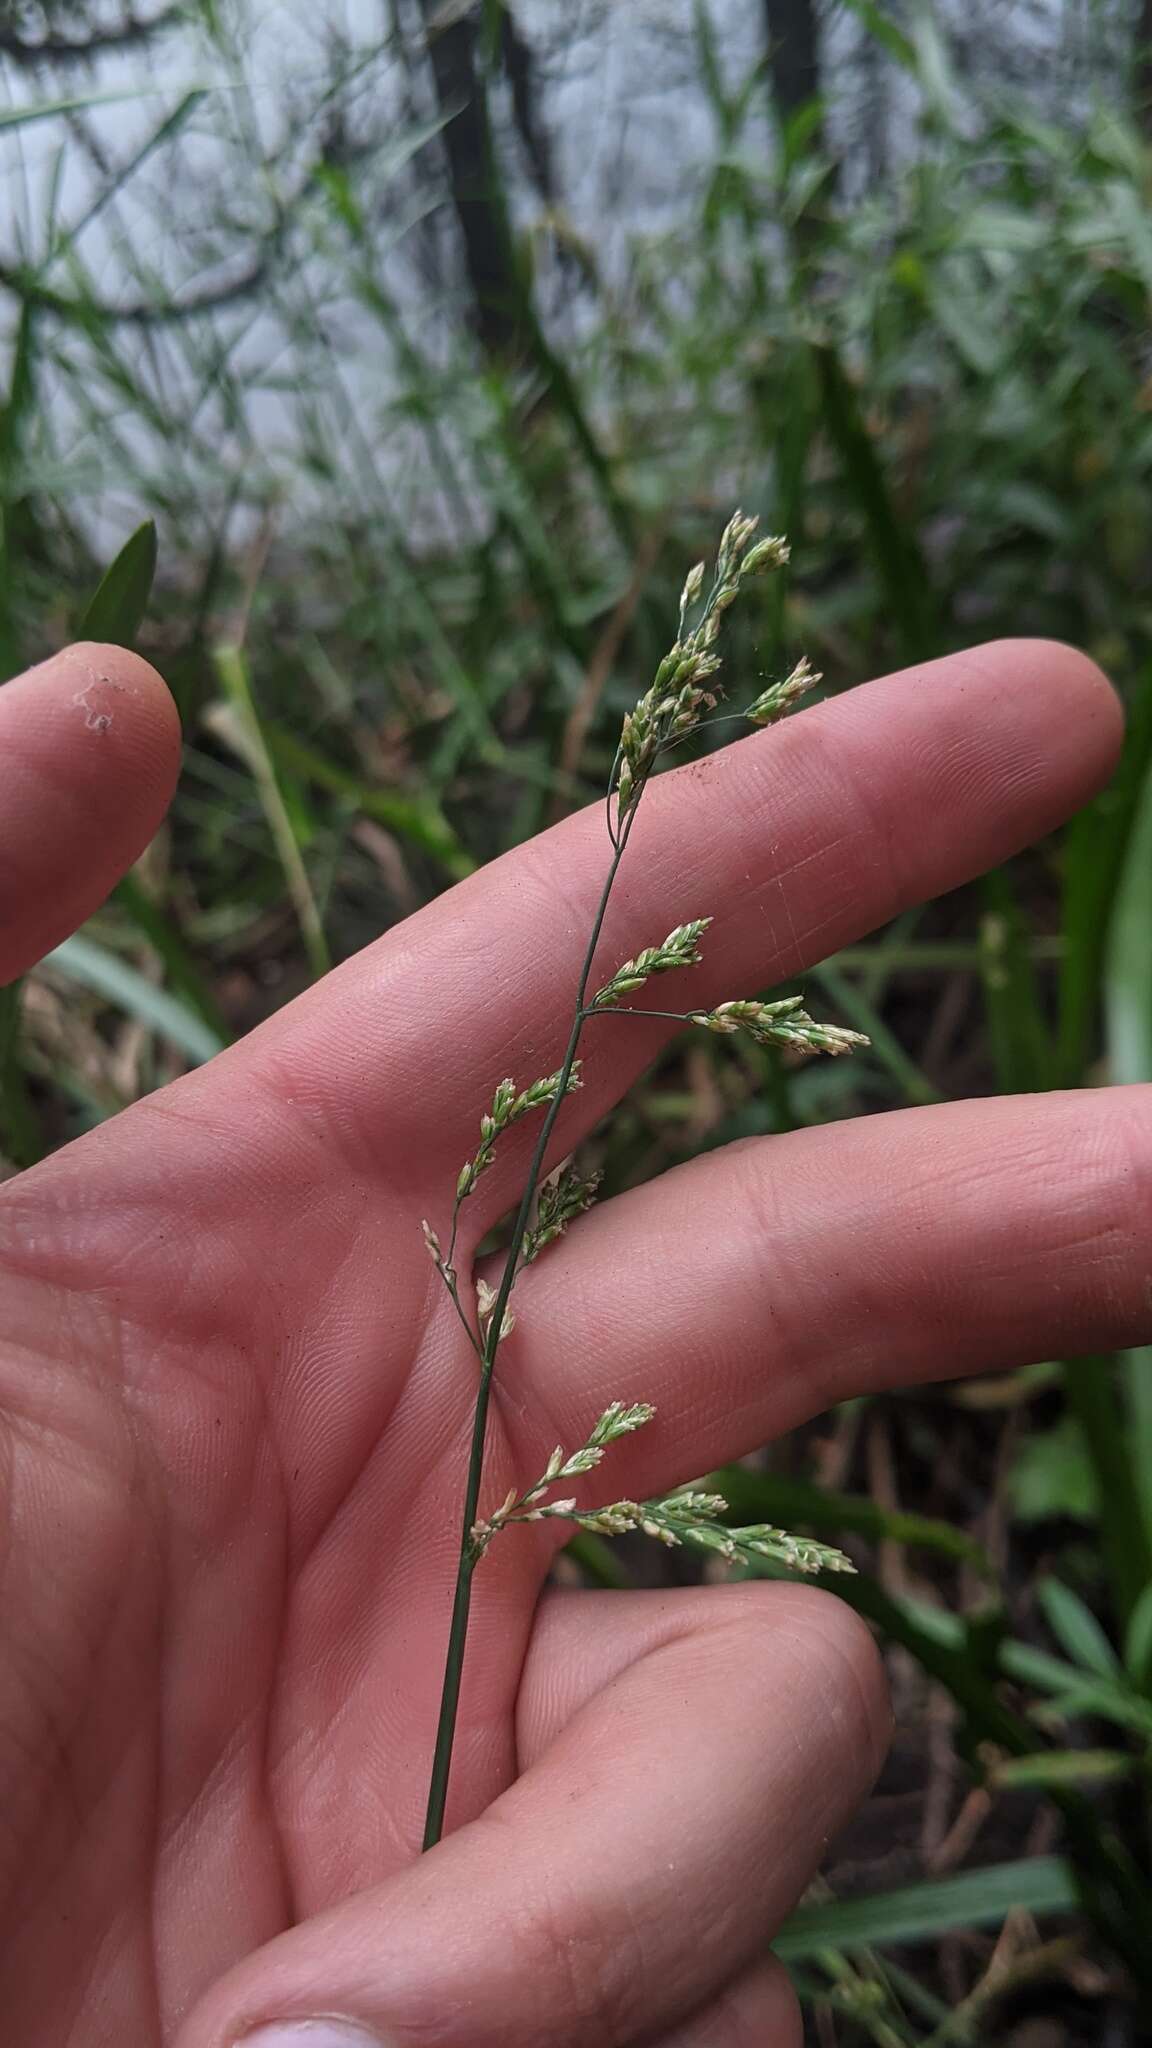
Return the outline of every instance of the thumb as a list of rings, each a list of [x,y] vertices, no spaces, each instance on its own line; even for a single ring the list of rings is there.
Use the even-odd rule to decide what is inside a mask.
[[[679,1632],[639,1658],[585,1703],[520,1779],[485,1812],[405,1872],[280,1936],[217,1983],[180,2033],[177,2048],[532,2048],[623,2048],[636,2041],[752,2038],[698,2030],[727,1991],[786,2017],[767,2039],[795,2040],[782,1979],[748,1973],[877,1770],[889,1725],[879,1661],[867,1631],[841,1603],[808,1588],[781,1585],[734,1589],[717,1603],[717,1620]],[[606,1601],[659,1601],[659,1596],[605,1595]]]
[[[0,687],[0,986],[17,976],[78,927],[101,903],[149,842],[163,818],[176,781],[181,735],[175,707],[163,682],[147,662],[123,648],[81,642]]]

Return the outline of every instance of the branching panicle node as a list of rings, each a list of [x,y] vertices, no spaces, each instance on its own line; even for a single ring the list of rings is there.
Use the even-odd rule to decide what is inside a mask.
[[[533,1262],[547,1246],[560,1237],[572,1221],[593,1204],[602,1176],[598,1171],[583,1177],[571,1164],[542,1184],[539,1192],[535,1222],[525,1233],[521,1262],[526,1265]]]

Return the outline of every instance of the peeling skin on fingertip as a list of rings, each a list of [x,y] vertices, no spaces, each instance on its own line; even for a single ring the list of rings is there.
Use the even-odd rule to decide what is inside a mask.
[[[71,700],[73,705],[83,711],[86,729],[97,734],[107,733],[113,722],[113,709],[104,700],[124,694],[125,687],[123,683],[106,675],[96,673],[82,689],[75,693]],[[96,702],[91,700],[96,692]]]

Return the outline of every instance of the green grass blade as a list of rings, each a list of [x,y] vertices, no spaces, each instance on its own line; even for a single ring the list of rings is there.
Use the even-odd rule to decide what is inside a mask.
[[[788,1920],[773,1946],[784,1962],[818,1959],[820,1952],[868,1945],[909,1944],[933,1940],[953,1929],[996,1925],[1019,1907],[1035,1915],[1075,1911],[1078,1904],[1076,1886],[1067,1864],[1056,1856],[1025,1858],[868,1897],[803,1906]]]
[[[988,1033],[1000,1088],[1004,1093],[1026,1093],[1047,1088],[1052,1080],[1052,1055],[1028,941],[1029,934],[1011,880],[1005,871],[999,870],[984,877],[982,886],[985,908],[980,934],[981,969]]]
[[[1127,1437],[1133,1472],[1142,1510],[1145,1545],[1152,1550],[1152,1346],[1134,1348],[1122,1356],[1121,1363],[1128,1431]]]
[[[16,981],[0,989],[0,1152],[12,1164],[22,1168],[34,1164],[42,1155],[39,1125],[29,1094],[20,1050],[21,1032],[21,983]]]
[[[1134,793],[1130,826],[1117,892],[1106,957],[1104,987],[1106,1037],[1112,1076],[1116,1081],[1132,1083],[1152,1081],[1152,834],[1152,740],[1149,757]],[[1147,695],[1152,703],[1152,684]]]
[[[1074,1591],[1057,1578],[1046,1578],[1039,1583],[1038,1595],[1050,1628],[1066,1655],[1083,1670],[1113,1682],[1121,1677],[1121,1667],[1116,1653],[1095,1616]]]
[[[122,89],[78,94],[38,103],[30,103],[0,108],[0,129],[8,130],[55,117],[83,112],[89,109],[139,97],[139,89]]]
[[[78,634],[80,638],[110,643],[127,648],[133,647],[149,601],[157,560],[157,534],[154,522],[150,519],[143,522],[128,539],[106,571],[80,620]]]
[[[1090,1690],[1091,1705],[1077,1710],[1090,1711],[1152,1741],[1152,1704],[1122,1686],[1099,1679],[1087,1683],[1079,1666],[1016,1638],[1004,1637],[996,1644],[991,1669],[1016,1683],[1042,1693],[1060,1706]],[[951,1688],[951,1678],[964,1672],[954,1659],[965,1657],[966,1623],[942,1609],[911,1599],[891,1600],[866,1573],[853,1580],[839,1580],[839,1593],[911,1651],[927,1670]]]
[[[1152,674],[1130,731],[1131,741],[1139,743],[1135,761],[1139,774],[1134,786],[1114,914],[1105,957],[1104,997],[1106,1030],[1112,1078],[1119,1083],[1152,1082],[1152,830]],[[1152,1345],[1129,1351],[1122,1363],[1125,1416],[1124,1442],[1126,1459],[1140,1510],[1139,1535],[1133,1532],[1133,1542],[1142,1558],[1145,1578],[1152,1582]]]
[[[915,73],[917,66],[916,45],[875,0],[846,0],[846,7],[862,21],[872,37],[900,64],[910,72]]]
[[[906,655],[911,660],[922,659],[939,647],[941,637],[934,613],[929,574],[914,533],[903,523],[894,503],[883,468],[862,413],[856,391],[834,348],[825,344],[815,349],[825,428],[839,456],[846,481],[856,499],[874,555],[878,578]]]
[[[186,1003],[154,985],[130,965],[88,937],[77,935],[68,939],[46,956],[43,965],[62,977],[101,996],[169,1041],[195,1065],[206,1062],[222,1049],[222,1041]]]
[[[1066,1691],[1054,1693],[1047,1706],[1035,1709],[1035,1719],[1047,1727],[1057,1723],[1067,1724],[1087,1718],[1101,1719],[1142,1738],[1145,1744],[1152,1744],[1152,1703],[1133,1692],[1125,1692],[1120,1687],[1089,1677],[1071,1685]]]
[[[163,964],[168,980],[196,1012],[221,1044],[227,1043],[232,1035],[224,1018],[178,933],[169,914],[147,895],[135,873],[129,872],[115,888],[114,897],[144,936]]]
[[[0,682],[19,672],[22,662],[21,608],[19,597],[26,557],[37,553],[37,515],[19,481],[25,438],[36,408],[37,315],[27,303],[22,304],[13,335],[7,399],[0,408]]]
[[[1134,1684],[1145,1690],[1152,1682],[1152,1580],[1144,1588],[1132,1612],[1125,1635],[1124,1658],[1126,1669]]]
[[[347,797],[368,815],[440,862],[453,879],[464,879],[476,866],[431,793],[412,795],[380,789],[325,756],[270,720],[264,722],[263,731],[273,762],[331,792]]]
[[[102,186],[79,217],[62,230],[55,230],[48,236],[48,246],[56,256],[73,245],[105,208],[111,204],[152,154],[175,138],[205,96],[205,88],[192,88],[181,99],[174,110],[163,118],[154,131]]]
[[[1152,1474],[1142,1474],[1116,1383],[1114,1360],[1108,1356],[1095,1356],[1067,1362],[1063,1375],[1066,1402],[1082,1433],[1095,1479],[1101,1534],[1118,1621],[1125,1625],[1145,1587],[1152,1579],[1152,1539],[1148,1524],[1148,1505]]]
[[[975,1539],[948,1523],[924,1516],[888,1511],[867,1497],[834,1491],[791,1476],[755,1472],[737,1464],[714,1471],[705,1485],[725,1495],[736,1522],[762,1521],[785,1527],[800,1525],[818,1531],[856,1532],[880,1540],[921,1547],[970,1563],[985,1576],[989,1570],[988,1560]]]
[[[1139,919],[1139,881],[1134,882],[1137,901],[1134,909],[1127,882],[1138,866],[1129,860],[1129,848],[1149,806],[1148,779],[1152,769],[1152,670],[1146,672],[1130,707],[1128,732],[1120,765],[1106,791],[1072,821],[1064,841],[1063,925],[1065,942],[1059,989],[1058,1085],[1071,1086],[1080,1081],[1090,1055],[1102,989],[1110,1012],[1114,972],[1119,978],[1121,1019],[1129,1012],[1134,997],[1128,979],[1143,957],[1152,973],[1152,956],[1147,947],[1147,899],[1143,929],[1135,930],[1136,960],[1119,958],[1121,939],[1112,935],[1114,920]],[[1127,951],[1130,933],[1126,933],[1122,944]],[[1115,1079],[1126,1077],[1114,1066]],[[1112,1046],[1114,1063],[1120,1048]],[[1120,1022],[1121,1045],[1126,1035]]]
[[[939,1103],[944,1099],[929,1079],[909,1056],[870,1000],[834,963],[824,963],[812,969],[811,976],[825,991],[853,1028],[863,1031],[871,1040],[871,1056],[891,1075],[908,1104],[924,1105]],[[870,1057],[865,1049],[863,1058]]]
[[[215,720],[217,731],[249,765],[255,780],[266,819],[280,862],[314,976],[319,978],[328,971],[331,963],[323,926],[289,808],[282,791],[251,688],[246,660],[241,648],[229,645],[216,648],[215,665],[226,699],[223,711],[232,715]]]
[[[922,1667],[948,1690],[962,1711],[971,1743],[991,1742],[1012,1756],[1044,1753],[1049,1747],[1036,1728],[1001,1701],[995,1682],[996,1672],[1011,1672],[1011,1662],[999,1638],[978,1636],[971,1624],[892,1596],[869,1573],[827,1581],[845,1601],[913,1654]],[[1146,1941],[1147,1887],[1128,1850],[1076,1787],[1051,1787],[1048,1795],[1061,1812],[1070,1849],[1078,1900],[1104,1938],[1124,1958],[1143,1986],[1152,1991],[1152,1959]],[[1136,1710],[1147,1704],[1112,1687],[1117,1697]],[[1105,1694],[1110,1688],[1098,1680],[1096,1689]],[[1078,1673],[1069,1666],[1074,1684]]]
[[[1028,1788],[1049,1789],[1060,1786],[1101,1784],[1130,1776],[1140,1767],[1140,1760],[1129,1751],[1095,1749],[1056,1751],[1008,1760],[995,1766],[990,1774],[990,1784],[997,1789]]]
[[[591,1532],[579,1530],[568,1540],[564,1554],[573,1559],[592,1583],[609,1590],[622,1590],[633,1585],[628,1570],[620,1560],[617,1547]]]

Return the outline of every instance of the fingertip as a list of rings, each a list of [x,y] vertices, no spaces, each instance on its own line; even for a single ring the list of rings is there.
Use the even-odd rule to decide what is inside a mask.
[[[120,647],[84,641],[67,648],[0,688],[0,980],[10,979],[34,963],[89,916],[144,849],[162,821],[174,788],[180,760],[180,727],[175,705],[160,675],[141,656]]]
[[[657,2048],[769,2048],[804,2048],[804,2026],[801,2008],[785,1968],[774,1956],[758,1957],[751,1968],[729,1985],[721,1995],[682,2026],[661,2037]]]
[[[72,644],[21,680],[70,702],[73,709],[83,715],[85,728],[152,761],[158,775],[165,771],[174,782],[182,737],[178,711],[167,685],[157,670],[137,652],[109,643],[81,641]]]
[[[810,1662],[810,1683],[826,1697],[830,1713],[845,1716],[860,1763],[861,1779],[860,1797],[878,1775],[888,1754],[893,1728],[893,1714],[885,1664],[869,1625],[845,1601],[830,1590],[803,1583],[785,1583],[775,1588],[779,1604],[772,1620],[775,1629],[785,1626],[799,1641]]]
[[[1094,774],[1100,784],[1112,773],[1122,747],[1125,721],[1122,700],[1112,680],[1092,657],[1073,645],[1047,638],[1004,638],[973,650],[967,659],[986,666],[999,677],[1012,677],[1013,686],[1032,700],[1039,699],[1081,750],[1086,775]]]
[[[1115,767],[1123,736],[1123,714],[1115,691],[1099,666],[1084,653],[1057,641],[1024,638],[993,641],[929,661],[817,707],[812,717],[844,711],[844,736],[851,752],[852,783],[869,819],[884,830],[899,903],[918,901],[1002,861],[1062,825],[1104,786]],[[897,801],[891,764],[898,760],[902,797]]]

